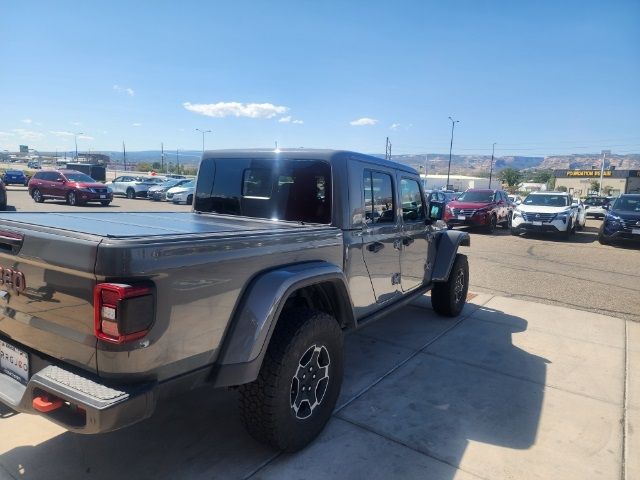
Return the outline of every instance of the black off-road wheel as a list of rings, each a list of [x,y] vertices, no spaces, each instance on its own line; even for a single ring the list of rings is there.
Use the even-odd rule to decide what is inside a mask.
[[[126,191],[126,198],[129,199],[135,199],[136,197],[136,193],[134,189],[132,188],[128,188]]]
[[[34,189],[32,193],[32,197],[35,202],[38,203],[42,203],[44,202],[44,198],[42,194],[39,189]]]
[[[457,253],[448,281],[443,283],[436,283],[431,292],[431,300],[432,306],[435,312],[441,315],[452,317],[456,317],[461,313],[466,301],[469,283],[469,269],[466,255]]]
[[[495,215],[491,215],[491,219],[490,217],[489,223],[485,228],[487,233],[492,234],[494,233],[497,225],[497,219]]]
[[[319,434],[329,419],[335,406],[340,391],[343,375],[343,335],[337,320],[328,314],[308,308],[295,308],[283,312],[278,322],[267,351],[258,377],[254,382],[241,386],[239,404],[243,424],[250,434],[259,441],[284,452],[294,452],[303,448]]]

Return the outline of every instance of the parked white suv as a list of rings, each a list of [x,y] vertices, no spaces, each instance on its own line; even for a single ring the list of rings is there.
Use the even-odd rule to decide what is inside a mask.
[[[564,233],[567,237],[579,229],[583,228],[586,220],[583,207],[566,192],[535,192],[528,195],[525,199],[513,212],[511,232],[514,236],[528,232],[541,232]]]

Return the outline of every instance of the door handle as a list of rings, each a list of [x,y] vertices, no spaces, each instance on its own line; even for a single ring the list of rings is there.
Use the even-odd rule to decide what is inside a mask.
[[[367,246],[367,250],[371,252],[376,253],[383,249],[384,248],[384,244],[380,242],[373,242]]]
[[[407,246],[411,245],[414,241],[414,239],[410,237],[404,237],[402,241],[402,244],[405,246]]]

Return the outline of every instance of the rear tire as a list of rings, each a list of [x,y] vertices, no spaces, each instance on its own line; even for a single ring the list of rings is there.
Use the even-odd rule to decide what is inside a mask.
[[[100,201],[101,205],[105,207],[110,205],[111,201]]]
[[[254,382],[240,386],[239,405],[244,426],[255,439],[282,451],[293,452],[300,450],[319,434],[331,416],[340,391],[343,374],[343,335],[337,320],[328,314],[308,308],[293,308],[282,313],[277,324],[264,359],[258,378]]]
[[[510,230],[511,235],[515,236],[519,236],[520,234],[520,232],[516,229],[514,229],[513,226]]]
[[[129,199],[135,199],[136,197],[136,193],[134,189],[132,188],[128,188],[126,191],[126,198]]]
[[[602,234],[599,234],[598,236],[598,240],[601,245],[607,245],[610,243],[608,239]]]
[[[186,203],[188,205],[192,205],[193,203],[193,195],[189,195],[187,198]]]
[[[431,292],[431,300],[432,306],[435,312],[441,315],[452,317],[458,316],[462,311],[465,304],[468,291],[469,281],[469,270],[468,261],[466,255],[457,253],[448,281],[444,283],[436,283]]]
[[[32,197],[35,202],[38,203],[42,203],[44,202],[44,198],[42,194],[39,189],[34,189],[32,193]]]

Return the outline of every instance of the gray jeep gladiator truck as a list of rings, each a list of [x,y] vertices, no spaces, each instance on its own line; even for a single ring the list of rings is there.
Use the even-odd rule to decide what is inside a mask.
[[[429,291],[435,312],[456,317],[465,304],[469,279],[467,258],[458,252],[459,245],[470,245],[468,233],[447,230],[441,221],[444,204],[426,202],[418,172],[402,164],[352,152],[298,149],[281,151],[239,150],[205,152],[200,165],[192,212],[133,213],[129,212],[0,213],[0,401],[16,411],[42,415],[71,431],[90,434],[111,431],[139,422],[152,414],[159,399],[204,385],[238,388],[242,422],[254,437],[283,451],[296,451],[316,437],[328,420],[338,397],[343,375],[343,331],[356,328],[393,311]]]

